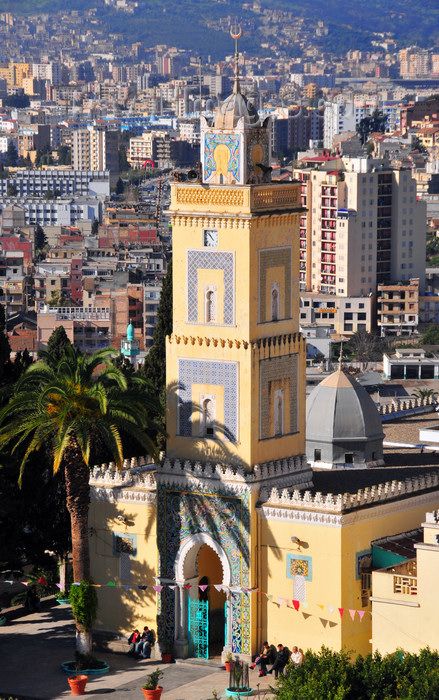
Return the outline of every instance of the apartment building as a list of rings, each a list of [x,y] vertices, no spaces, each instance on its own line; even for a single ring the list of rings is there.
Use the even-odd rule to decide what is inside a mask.
[[[375,312],[374,305],[374,300],[373,296],[359,297],[337,297],[327,294],[300,293],[300,327],[304,329],[315,327],[330,328],[332,333],[341,336],[351,335],[359,331],[371,332],[374,327]]]
[[[72,142],[72,164],[74,170],[87,171],[109,171],[112,182],[118,177],[119,169],[119,132],[105,129],[100,127],[89,127],[82,129],[77,129],[73,131]]]
[[[24,210],[25,226],[38,224],[43,227],[60,225],[65,226],[70,226],[75,224],[81,220],[86,220],[93,221],[94,219],[101,220],[102,212],[102,201],[96,198],[78,197],[70,199],[63,199],[49,200],[37,198],[23,197],[14,197],[0,196],[0,212],[5,208],[10,209],[11,205],[17,205]]]
[[[400,76],[405,79],[413,79],[421,77],[429,77],[432,69],[432,57],[431,52],[427,49],[422,49],[412,46],[399,51]]]
[[[0,195],[6,195],[9,185],[15,187],[18,196],[42,197],[49,192],[57,193],[61,196],[97,196],[104,198],[110,195],[110,175],[108,171],[83,171],[62,169],[30,170],[17,170],[7,179],[0,179]]]
[[[195,163],[198,157],[198,150],[195,142],[191,142],[181,139],[176,139],[166,132],[160,132],[150,131],[143,134],[139,137],[134,137],[130,139],[128,161],[133,168],[142,168],[147,161],[152,160],[157,167],[162,168],[180,166],[189,166]]]
[[[355,132],[356,127],[363,118],[371,114],[374,110],[376,105],[358,105],[351,102],[344,103],[334,102],[326,102],[324,108],[323,131],[323,147],[332,149],[334,136],[347,131]]]
[[[377,286],[377,325],[382,337],[394,335],[399,336],[408,336],[416,332],[419,322],[420,298],[419,279],[412,279],[406,284],[389,284],[391,285],[381,284]]]
[[[43,304],[37,311],[37,343],[38,349],[44,349],[53,331],[59,326],[63,326],[69,339],[76,347],[85,352],[92,352],[107,347],[111,344],[111,309],[106,306],[81,308],[83,307],[51,307]]]
[[[301,215],[300,232],[300,287],[302,291],[332,294],[345,297],[375,294],[377,285],[419,278],[421,290],[424,286],[425,268],[425,246],[426,204],[416,199],[416,185],[409,170],[389,168],[385,161],[368,158],[334,158],[325,154],[303,160],[300,167],[293,170],[294,177],[302,182],[302,205],[308,210]]]

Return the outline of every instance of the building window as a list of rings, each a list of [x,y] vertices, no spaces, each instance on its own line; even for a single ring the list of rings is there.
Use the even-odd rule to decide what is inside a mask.
[[[205,323],[215,323],[216,319],[216,288],[208,287],[205,293]]]
[[[202,411],[201,432],[203,436],[208,437],[214,437],[215,431],[215,426],[214,422],[215,416],[215,400],[213,396],[207,397],[202,397],[201,405]]]
[[[273,283],[271,290],[271,313],[272,321],[276,321],[279,320],[279,286],[277,283]]]
[[[275,436],[280,436],[284,434],[284,394],[283,390],[276,390],[274,397],[274,430]]]
[[[354,454],[352,453],[345,453],[345,463],[348,464],[353,464],[354,460]]]
[[[321,461],[321,450],[319,449],[315,449],[314,452],[314,461]]]

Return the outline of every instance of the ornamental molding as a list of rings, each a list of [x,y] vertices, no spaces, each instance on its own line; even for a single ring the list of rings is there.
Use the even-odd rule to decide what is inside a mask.
[[[250,231],[251,216],[239,214],[216,214],[207,216],[203,213],[198,214],[194,212],[186,213],[172,214],[172,225],[182,228],[211,228],[227,230],[243,230]]]
[[[264,505],[257,509],[265,519],[270,520],[306,523],[307,524],[334,527],[341,527],[342,523],[342,516],[340,515],[323,512],[291,509]]]
[[[107,488],[91,487],[91,499],[98,502],[121,503],[131,503],[156,504],[156,491],[140,491],[128,489],[124,489],[120,490],[115,488]]]
[[[221,564],[222,572],[222,585],[230,586],[232,580],[231,567],[227,556],[222,546],[212,537],[206,533],[198,533],[188,537],[182,541],[175,560],[175,581],[186,581],[185,573],[186,567],[185,565],[187,560],[191,570],[195,570],[196,559],[201,546],[206,545],[212,549],[217,554]]]

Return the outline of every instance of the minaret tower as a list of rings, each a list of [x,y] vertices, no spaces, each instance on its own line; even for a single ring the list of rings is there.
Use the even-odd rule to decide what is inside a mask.
[[[201,116],[201,180],[172,183],[171,208],[173,239],[173,286],[174,290],[173,333],[167,344],[168,421],[168,458],[239,464],[251,471],[255,465],[304,454],[305,362],[305,344],[299,333],[299,240],[300,184],[271,182],[269,118],[262,122],[256,109],[241,92],[239,77],[238,31],[231,35],[235,40],[235,73],[233,91],[217,111],[213,125]]]
[[[212,124],[201,116],[201,170],[197,178],[171,184],[171,212],[173,236],[173,331],[167,340],[167,457],[156,473],[159,564],[159,582],[176,584],[162,591],[158,619],[159,638],[179,656],[207,657],[229,651],[250,659],[260,644],[262,612],[260,596],[251,597],[245,592],[260,585],[260,518],[258,504],[272,487],[308,487],[313,476],[305,460],[305,343],[299,332],[299,249],[300,183],[271,182],[269,119],[262,121],[256,109],[240,91],[238,52],[236,45],[234,91],[218,109]],[[205,599],[200,597],[200,584],[206,589]],[[237,43],[241,30],[232,33]]]

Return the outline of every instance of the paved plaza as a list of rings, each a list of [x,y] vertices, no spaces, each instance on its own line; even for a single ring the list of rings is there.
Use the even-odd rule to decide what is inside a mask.
[[[69,606],[60,606],[20,618],[0,628],[0,700],[12,698],[31,700],[45,700],[70,697],[66,676],[60,669],[61,662],[74,658],[74,629]],[[161,682],[164,688],[163,700],[211,700],[213,690],[218,691],[218,697],[223,696],[228,677],[225,671],[214,667],[184,663],[165,665],[152,661],[137,661],[123,654],[99,653],[99,657],[110,663],[111,671],[107,676],[87,682],[86,696],[93,698],[109,697],[113,700],[138,700],[142,697],[140,689],[146,675],[159,666],[165,673]],[[259,697],[267,700],[273,696],[269,692],[270,678],[259,679],[256,672],[251,671],[251,683],[254,688],[260,683]]]

